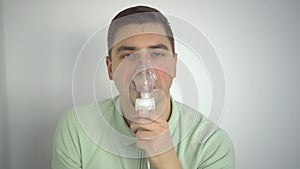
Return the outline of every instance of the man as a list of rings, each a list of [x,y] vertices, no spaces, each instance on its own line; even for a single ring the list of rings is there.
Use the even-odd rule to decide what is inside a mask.
[[[108,31],[108,54],[106,61],[109,79],[113,80],[119,92],[119,96],[101,102],[97,105],[90,105],[71,110],[62,117],[58,126],[54,140],[52,169],[77,169],[82,168],[86,169],[107,168],[113,169],[126,168],[145,168],[168,169],[216,169],[223,168],[230,169],[234,168],[234,153],[232,143],[224,131],[218,128],[207,138],[203,141],[199,141],[207,123],[212,123],[200,113],[172,99],[170,95],[170,89],[173,79],[176,75],[176,69],[177,55],[174,48],[174,39],[172,31],[167,19],[158,10],[144,6],[137,6],[123,10],[113,19]],[[147,109],[146,113],[138,109],[137,100],[147,101],[152,99],[156,101],[145,105],[155,105],[155,109]],[[100,111],[102,118],[97,119],[93,113]]]

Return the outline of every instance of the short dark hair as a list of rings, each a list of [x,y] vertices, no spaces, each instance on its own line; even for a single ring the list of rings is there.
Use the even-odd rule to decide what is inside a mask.
[[[167,19],[159,10],[146,6],[134,6],[136,7],[131,7],[124,10],[118,13],[112,20],[109,27],[108,32],[107,38],[108,50],[108,56],[111,60],[111,50],[113,46],[113,43],[115,34],[120,27],[133,23],[137,23],[140,24],[150,22],[158,23],[162,24],[166,32],[166,34],[171,44],[173,54],[174,52],[175,54],[174,43],[174,39],[172,30],[169,23]]]

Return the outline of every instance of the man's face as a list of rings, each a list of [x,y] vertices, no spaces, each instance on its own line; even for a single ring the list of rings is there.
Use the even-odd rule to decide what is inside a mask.
[[[175,77],[177,56],[175,55],[171,55],[172,51],[171,43],[165,34],[166,34],[162,25],[157,23],[147,23],[143,24],[132,24],[121,27],[116,33],[113,47],[111,51],[111,61],[107,58],[107,66],[110,79],[114,81],[116,86],[119,91],[121,98],[129,98],[131,103],[134,103],[135,98],[139,97],[139,93],[136,91],[135,84],[131,81],[132,77],[132,71],[136,67],[141,65],[145,60],[149,60],[154,62],[158,65],[158,69],[154,67],[151,70],[156,78],[154,88],[162,91],[165,95],[168,100],[170,98],[170,94],[169,90],[171,86],[174,75]],[[164,58],[160,57],[161,52],[169,53],[168,58]],[[163,66],[164,67],[169,67],[165,69],[172,69],[170,70],[163,70]],[[150,55],[154,53],[156,56],[148,56],[150,52]],[[151,57],[155,57],[155,61],[152,60]],[[134,54],[136,58],[132,59]],[[135,59],[139,59],[138,63]],[[127,81],[130,84],[126,84]]]

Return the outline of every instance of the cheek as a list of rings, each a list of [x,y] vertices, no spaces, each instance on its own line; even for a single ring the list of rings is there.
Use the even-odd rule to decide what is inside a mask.
[[[130,79],[128,70],[124,69],[125,68],[115,66],[112,70],[113,80],[120,94],[126,94],[128,93],[129,85],[129,81]]]
[[[114,73],[116,70],[119,64],[119,63],[114,62],[112,65],[112,72]]]
[[[164,87],[169,88],[171,84],[172,79],[170,75],[165,72],[161,71],[157,72],[159,83]]]

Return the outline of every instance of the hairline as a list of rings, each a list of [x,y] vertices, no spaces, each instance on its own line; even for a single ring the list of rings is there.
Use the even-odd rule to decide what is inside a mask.
[[[112,52],[112,50],[116,45],[122,41],[132,37],[140,35],[149,34],[160,35],[166,37],[168,39],[170,47],[171,47],[170,49],[174,54],[175,49],[173,49],[172,42],[169,35],[167,35],[167,32],[164,26],[161,22],[155,21],[148,21],[150,22],[136,23],[131,23],[125,24],[119,27],[118,28],[115,32],[112,38],[113,38],[112,42],[112,46],[109,50]],[[147,23],[153,23],[158,24],[162,26],[164,32],[162,33],[149,32],[145,32],[134,34],[120,40],[116,41],[115,36],[117,33],[119,31],[126,26],[133,24],[142,25]],[[109,57],[111,58],[112,53],[109,53],[108,56]]]
[[[115,34],[124,26],[131,24],[138,24],[153,23],[157,23],[162,25],[164,29],[165,35],[168,39],[171,45],[171,49],[174,54],[175,52],[175,45],[172,28],[171,27],[166,16],[158,10],[154,8],[147,6],[134,6],[136,7],[131,7],[124,10],[118,13],[112,20],[108,30],[107,42],[108,50],[108,58],[112,59],[111,58],[111,51],[115,44]],[[146,18],[144,20],[140,20],[140,19],[136,20],[130,16],[134,16],[139,14],[142,18]]]

